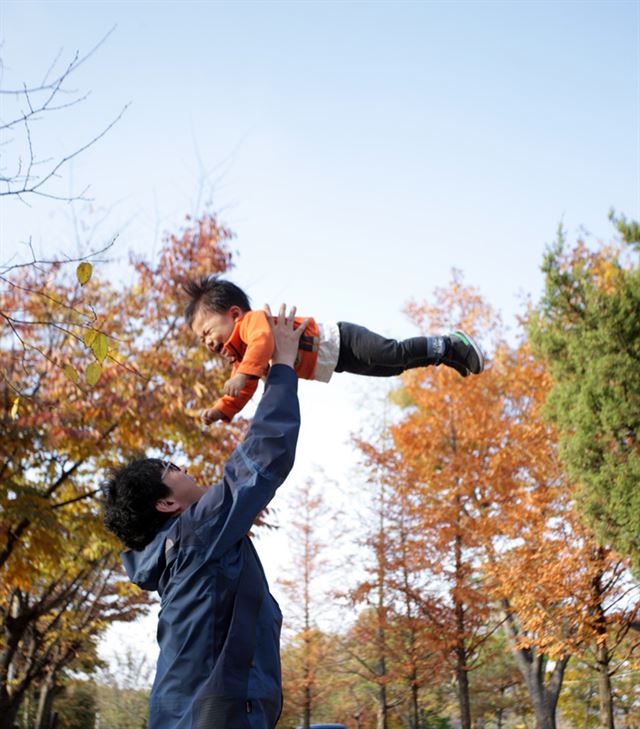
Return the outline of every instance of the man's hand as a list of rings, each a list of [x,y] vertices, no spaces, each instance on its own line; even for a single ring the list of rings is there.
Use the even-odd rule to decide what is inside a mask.
[[[269,305],[265,305],[264,309],[267,320],[271,327],[274,339],[274,350],[272,360],[272,364],[284,364],[293,368],[298,354],[298,347],[300,338],[305,330],[309,320],[305,319],[298,328],[294,330],[294,319],[296,310],[295,306],[290,309],[289,315],[286,314],[286,306],[283,302],[280,307],[277,321],[274,321]]]
[[[202,423],[207,426],[219,420],[224,420],[225,418],[224,414],[219,410],[215,408],[210,408],[206,409],[203,409],[200,414],[200,418]]]
[[[223,387],[223,394],[230,396],[237,397],[245,386],[248,380],[248,376],[239,373],[227,380]]]

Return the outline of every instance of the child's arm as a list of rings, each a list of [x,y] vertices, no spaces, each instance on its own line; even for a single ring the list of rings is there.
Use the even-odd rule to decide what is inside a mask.
[[[253,376],[259,378],[267,375],[269,363],[273,355],[274,347],[273,335],[264,311],[252,311],[241,320],[240,327],[240,335],[242,340],[246,345],[246,349],[241,361],[237,364],[233,374],[240,374]]]
[[[233,367],[232,376],[225,384],[223,390],[223,396],[210,408],[203,410],[200,417],[205,426],[219,420],[230,421],[246,404],[256,391],[258,380],[268,372],[269,362],[273,354],[274,346],[274,340],[270,325],[263,311],[255,311],[244,317],[241,323],[240,334],[242,341],[246,343],[246,349],[241,361],[237,362]]]
[[[215,411],[221,415],[209,420],[211,421],[223,419],[229,421],[241,410],[251,398],[256,391],[259,378],[255,377],[246,377],[246,383],[237,396],[229,395],[224,395],[214,404],[213,408],[203,412],[202,417],[203,421],[205,420],[204,415],[208,412]]]
[[[256,391],[258,380],[268,372],[269,362],[273,354],[274,344],[273,335],[268,321],[263,311],[254,311],[242,319],[240,333],[242,341],[246,343],[246,349],[241,361],[234,365],[232,376],[225,384],[223,390],[224,395],[214,404],[213,408],[203,411],[201,418],[207,425],[217,420],[223,419],[229,421],[244,407]]]
[[[234,375],[226,381],[223,387],[223,394],[236,397],[239,396],[242,390],[246,386],[249,376],[247,375],[238,373]]]
[[[214,422],[226,419],[224,413],[220,410],[216,408],[206,408],[200,411],[200,419],[204,425],[210,425]]]

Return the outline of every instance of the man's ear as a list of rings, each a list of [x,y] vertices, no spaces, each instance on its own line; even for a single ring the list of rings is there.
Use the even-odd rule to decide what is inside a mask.
[[[168,513],[170,514],[179,512],[179,507],[177,503],[173,499],[169,498],[163,498],[156,501],[155,506],[156,510],[162,513]]]

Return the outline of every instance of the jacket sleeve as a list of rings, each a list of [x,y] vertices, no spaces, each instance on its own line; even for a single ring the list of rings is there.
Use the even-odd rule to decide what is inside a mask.
[[[259,378],[250,376],[245,385],[238,396],[224,395],[216,401],[213,407],[221,411],[225,416],[230,421],[237,413],[241,411],[254,394],[257,388]]]
[[[285,365],[274,365],[268,376],[264,392],[247,435],[244,440],[235,450],[225,466],[223,478],[219,484],[212,486],[202,498],[184,516],[194,521],[193,528],[204,538],[214,540],[210,555],[219,556],[244,537],[251,527],[257,515],[272,499],[277,488],[283,483],[293,466],[300,423],[300,416],[297,392],[298,379],[292,368]],[[205,522],[209,523],[210,529],[202,528]]]

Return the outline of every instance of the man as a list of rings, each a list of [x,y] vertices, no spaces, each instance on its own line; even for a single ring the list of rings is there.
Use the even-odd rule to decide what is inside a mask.
[[[294,308],[287,318],[284,304],[275,323],[266,306],[275,341],[274,357],[263,395],[247,435],[225,466],[222,482],[203,491],[186,472],[158,459],[138,459],[114,474],[106,486],[105,524],[132,549],[122,555],[130,579],[145,590],[157,590],[162,598],[157,635],[160,653],[150,700],[149,729],[274,729],[282,704],[279,646],[281,613],[269,590],[260,560],[247,534],[257,515],[269,502],[293,465],[300,420],[296,377],[293,368],[305,323],[293,331]]]

